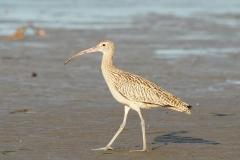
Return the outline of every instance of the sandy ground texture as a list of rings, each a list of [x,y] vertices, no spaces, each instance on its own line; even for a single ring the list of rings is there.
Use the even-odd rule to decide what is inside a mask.
[[[207,15],[210,20],[200,18],[181,18],[173,16],[163,16],[150,14],[140,19],[136,17],[132,22],[131,27],[122,29],[76,30],[45,29],[46,35],[42,37],[30,37],[17,41],[0,42],[0,137],[0,159],[6,159],[10,160],[17,159],[52,159],[56,160],[67,159],[97,159],[102,160],[119,159],[147,159],[152,160],[161,159],[168,160],[182,159],[207,160],[230,159],[237,160],[240,156],[240,70],[240,27],[219,23],[224,18],[239,20],[235,15],[225,15],[219,16]],[[142,136],[139,117],[135,111],[130,111],[126,127],[112,146],[114,151],[91,151],[91,148],[105,147],[122,123],[124,107],[113,99],[102,76],[100,68],[102,53],[96,53],[85,55],[70,62],[67,66],[63,65],[64,61],[78,51],[94,46],[104,39],[111,39],[115,44],[115,51],[114,63],[117,67],[142,76],[154,82],[193,106],[191,115],[185,114],[162,108],[156,108],[142,111],[146,124],[146,131],[148,152],[141,153],[137,152],[129,153],[130,149],[142,149]],[[8,113],[16,110],[28,111],[12,114]]]

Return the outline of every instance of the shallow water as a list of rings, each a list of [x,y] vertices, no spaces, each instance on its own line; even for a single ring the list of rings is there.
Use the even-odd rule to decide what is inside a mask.
[[[109,0],[104,2],[96,0],[87,1],[83,0],[67,1],[44,1],[19,0],[16,4],[16,0],[0,1],[0,35],[10,34],[17,28],[22,25],[33,24],[39,27],[46,28],[84,29],[118,28],[124,28],[129,27],[133,16],[138,16],[140,17],[150,13],[154,13],[164,15],[173,15],[187,17],[192,16],[196,16],[200,13],[219,14],[240,14],[240,1],[236,0],[222,1],[210,1],[206,0],[200,1],[183,0],[177,1],[169,0],[171,1],[159,1],[155,0],[147,1],[142,0],[138,1],[120,0],[114,2]],[[223,23],[227,23],[236,24],[235,20],[226,19],[218,22]]]
[[[240,85],[240,80],[227,80],[226,82],[231,84]]]
[[[224,57],[226,57],[227,52],[228,53],[232,54],[236,53],[240,53],[240,48],[203,48],[205,49],[201,48],[203,49],[159,49],[155,51],[157,55],[161,58],[179,58],[183,56],[196,55],[214,55]]]

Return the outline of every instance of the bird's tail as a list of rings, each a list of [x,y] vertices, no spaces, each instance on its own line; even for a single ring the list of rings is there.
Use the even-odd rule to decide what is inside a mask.
[[[190,105],[188,105],[187,108],[188,108],[186,112],[187,114],[191,114],[190,109],[191,111],[192,106]]]
[[[181,112],[184,112],[188,114],[191,114],[190,109],[193,107],[191,105],[185,104],[183,105],[175,107],[177,106],[166,106],[167,108]]]

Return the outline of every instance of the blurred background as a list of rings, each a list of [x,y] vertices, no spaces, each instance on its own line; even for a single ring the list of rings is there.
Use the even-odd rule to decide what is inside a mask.
[[[236,40],[240,35],[238,31],[233,33],[240,25],[240,1],[236,0],[230,0],[226,1],[216,0],[211,1],[205,0],[198,1],[184,0],[177,1],[173,0],[152,0],[148,1],[140,0],[141,1],[127,0],[115,1],[107,0],[103,2],[96,0],[63,0],[59,1],[55,0],[50,1],[44,0],[40,1],[22,0],[17,1],[13,0],[4,0],[0,2],[0,40],[11,40],[21,39],[27,36],[38,35],[42,36],[46,34],[44,29],[86,30],[126,29],[132,30],[147,29],[153,32],[158,33],[157,37],[171,38],[172,35],[179,40],[214,40],[219,41],[223,38],[227,40],[230,33],[234,36],[230,38]],[[202,54],[213,54],[225,52],[238,52],[240,47],[230,46],[219,49],[212,47],[195,49],[189,48],[188,50],[184,50],[177,48],[170,50],[165,45],[161,51],[156,50],[155,53],[160,54],[164,57],[173,58],[177,55]],[[151,39],[153,37],[149,34],[141,36],[133,31],[131,36],[114,33],[118,35],[107,36],[109,38],[124,38],[136,40],[142,37]],[[163,35],[167,28],[171,35]],[[224,31],[223,27],[229,28],[229,31]],[[163,31],[160,34],[158,30]],[[214,26],[218,27],[213,30]],[[189,47],[189,44],[184,47]]]
[[[209,21],[215,21],[211,16],[202,16],[205,14],[212,14],[216,15],[229,14],[233,14],[239,19],[225,18],[216,22],[216,23],[230,25],[239,25],[240,3],[238,0],[227,0],[229,1],[215,0],[210,1],[206,0],[197,1],[187,0],[151,0],[147,1],[141,0],[138,1],[132,0],[111,1],[111,0],[100,1],[96,0],[52,0],[51,1],[45,0],[40,1],[24,0],[14,1],[16,0],[2,0],[0,3],[0,35],[10,34],[16,30],[14,29],[24,25],[33,24],[42,28],[51,28],[74,29],[92,29],[115,28],[132,28],[131,22],[137,17],[139,19],[149,14],[172,15],[182,17],[193,17],[197,16]]]

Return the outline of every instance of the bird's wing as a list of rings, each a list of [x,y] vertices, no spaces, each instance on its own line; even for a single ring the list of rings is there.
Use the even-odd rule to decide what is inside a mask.
[[[174,105],[172,104],[173,102],[171,101],[175,98],[178,102],[180,99],[164,90],[159,87],[153,83],[148,81],[146,81],[150,83],[143,84],[145,83],[128,82],[124,82],[120,83],[116,86],[116,89],[126,98],[133,101],[141,102],[150,104],[154,104],[162,106],[170,105]]]
[[[191,114],[189,110],[191,109],[191,106],[184,102],[174,95],[166,91],[155,84],[139,76],[131,74],[126,72],[122,72],[122,73],[117,75],[115,80],[115,84],[114,86],[120,94],[130,101],[141,102],[147,104],[148,104],[153,107],[161,106],[163,107],[167,107],[170,109],[176,110],[181,112],[185,112],[189,114]]]

